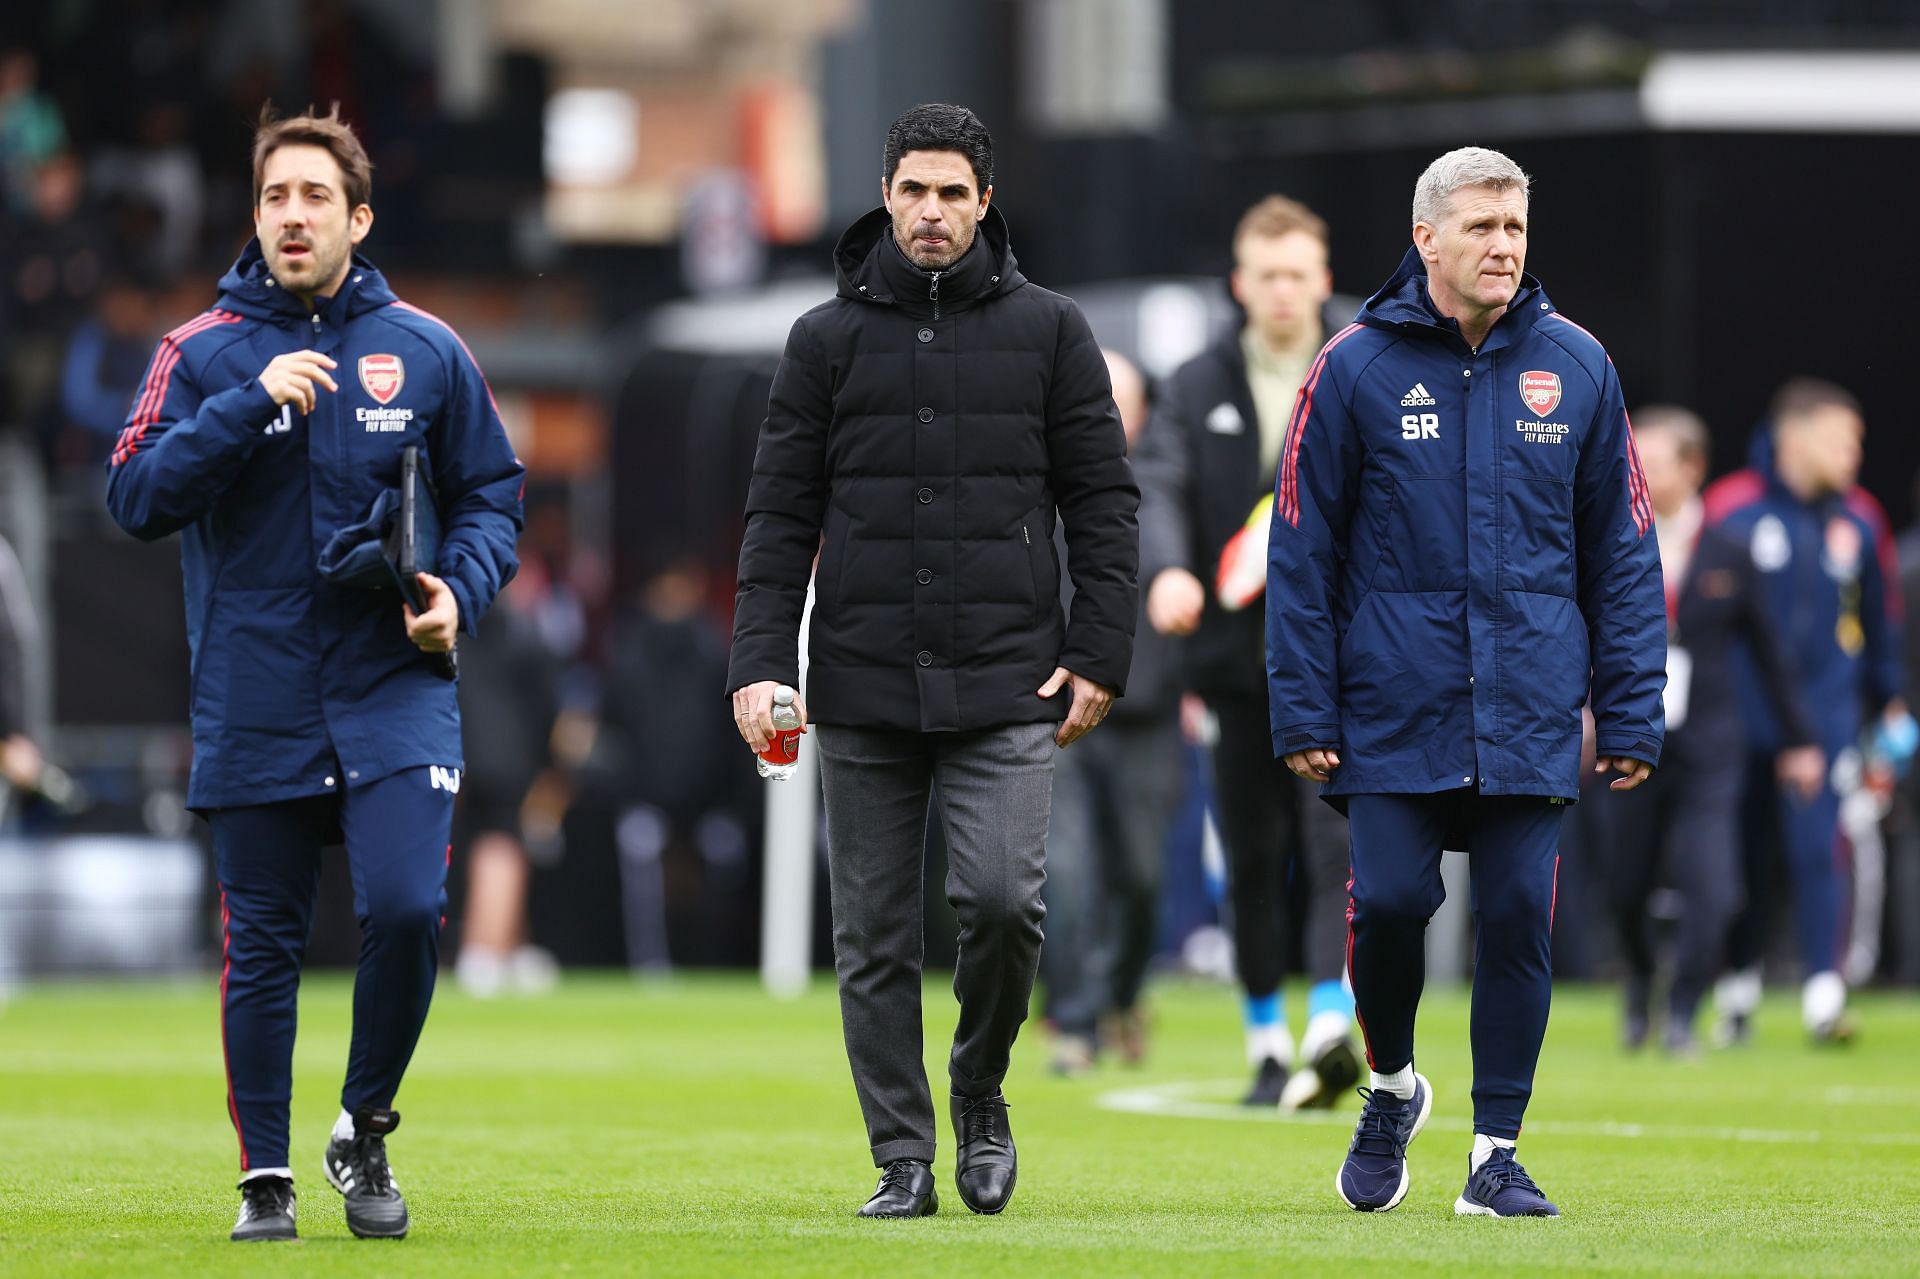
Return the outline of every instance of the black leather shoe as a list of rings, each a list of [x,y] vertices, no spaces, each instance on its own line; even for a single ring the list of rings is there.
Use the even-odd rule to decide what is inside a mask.
[[[910,1159],[898,1159],[885,1166],[874,1194],[859,1211],[858,1216],[872,1218],[909,1218],[935,1215],[939,1206],[933,1174],[928,1163]]]
[[[992,1095],[975,1098],[954,1094],[949,1102],[957,1143],[955,1183],[963,1201],[972,1212],[990,1215],[1001,1213],[1011,1198],[1017,1177],[1017,1156],[1007,1117],[1008,1103],[998,1089]]]

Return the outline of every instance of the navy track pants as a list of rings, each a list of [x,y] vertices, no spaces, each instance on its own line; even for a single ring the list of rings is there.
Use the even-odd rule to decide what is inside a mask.
[[[289,1166],[288,1147],[297,986],[310,928],[324,845],[345,841],[362,941],[354,995],[352,1042],[341,1106],[348,1110],[390,1108],[419,1037],[435,985],[457,771],[420,767],[329,795],[209,812],[222,906],[222,1032],[227,1067],[229,1113],[239,1138],[242,1170]]]
[[[1776,838],[1786,862],[1792,892],[1796,932],[1805,977],[1841,968],[1847,943],[1843,927],[1849,908],[1847,876],[1839,857],[1840,797],[1833,786],[1831,761],[1848,745],[1843,737],[1823,743],[1830,765],[1818,795],[1806,801],[1777,784],[1774,755],[1757,753],[1749,756],[1743,810],[1742,868],[1746,885],[1746,906],[1734,923],[1729,936],[1728,966],[1737,970],[1761,964],[1773,900],[1773,842]]]
[[[1551,995],[1551,924],[1557,880],[1559,835],[1566,807],[1539,797],[1486,797],[1457,789],[1435,794],[1359,794],[1346,799],[1351,835],[1349,971],[1370,1065],[1385,1074],[1413,1063],[1415,1014],[1425,981],[1425,926],[1446,897],[1439,868],[1443,848],[1468,851],[1476,932],[1471,1028],[1475,1133],[1517,1140],[1546,1027]]]

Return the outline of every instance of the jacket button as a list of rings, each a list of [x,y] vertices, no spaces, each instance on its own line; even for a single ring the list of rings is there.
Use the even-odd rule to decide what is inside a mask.
[[[927,585],[931,583],[933,579],[933,573],[929,570],[923,568],[916,573],[916,579],[919,584],[923,585]]]
[[[917,336],[918,340],[922,343],[929,343],[935,338],[935,333],[931,328],[923,327],[918,331]]]
[[[916,659],[919,666],[924,667],[929,667],[932,663],[933,658],[931,653],[923,650],[917,654]]]
[[[1463,377],[1470,378],[1471,376],[1471,369],[1463,369]]]
[[[931,423],[934,419],[935,415],[934,410],[929,407],[922,407],[918,413],[919,420],[923,423]]]
[[[929,488],[924,487],[918,490],[917,496],[919,501],[923,504],[930,504],[934,499],[934,492]]]

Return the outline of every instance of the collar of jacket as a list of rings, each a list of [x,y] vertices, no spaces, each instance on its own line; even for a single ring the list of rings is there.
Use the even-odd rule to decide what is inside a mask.
[[[882,206],[861,217],[842,235],[834,254],[839,296],[852,300],[896,304],[913,316],[931,315],[936,307],[932,293],[935,273],[918,268],[904,257],[893,238],[891,214]],[[938,308],[943,312],[960,310],[986,298],[1007,292],[1024,282],[1011,249],[1007,225],[996,207],[990,205],[973,245],[961,259],[939,275]]]
[[[397,298],[379,270],[363,256],[355,252],[343,287],[334,297],[319,299],[314,312],[280,286],[271,274],[257,239],[251,240],[220,282],[222,308],[248,317],[282,325],[307,321],[317,312],[324,323],[337,328],[358,315],[394,302]]]
[[[1446,341],[1462,351],[1472,351],[1460,333],[1457,320],[1437,312],[1428,293],[1426,265],[1416,249],[1409,248],[1396,272],[1363,306],[1357,318],[1360,323],[1384,330]],[[1553,309],[1536,277],[1523,271],[1520,287],[1479,348],[1481,355],[1521,342],[1541,317]]]

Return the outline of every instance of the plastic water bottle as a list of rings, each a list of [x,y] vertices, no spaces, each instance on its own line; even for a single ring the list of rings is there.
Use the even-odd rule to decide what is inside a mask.
[[[777,781],[789,780],[796,773],[801,733],[799,715],[795,708],[795,689],[783,684],[775,689],[772,719],[776,732],[768,747],[756,758],[759,776]]]

